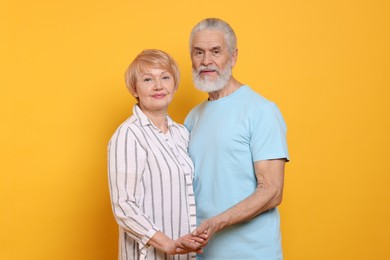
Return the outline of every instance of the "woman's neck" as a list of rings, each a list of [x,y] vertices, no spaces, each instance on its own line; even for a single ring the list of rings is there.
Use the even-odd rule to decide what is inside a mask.
[[[166,111],[143,111],[143,112],[152,122],[152,123],[164,133],[167,133],[168,130],[167,115]]]

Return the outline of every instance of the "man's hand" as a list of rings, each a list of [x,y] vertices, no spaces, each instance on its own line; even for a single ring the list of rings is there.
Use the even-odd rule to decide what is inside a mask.
[[[214,234],[222,229],[224,225],[222,224],[226,222],[227,221],[218,221],[216,216],[213,218],[207,219],[200,224],[191,234],[195,237],[204,236],[206,235],[207,237],[207,242]]]
[[[224,225],[227,221],[223,221],[221,217],[215,217],[206,220],[199,225],[191,234],[191,238],[194,238],[203,239],[203,241],[201,245],[201,248],[205,247],[214,234],[222,229]],[[183,242],[182,240],[180,247],[183,249],[191,250],[194,251],[198,245],[198,244],[191,241],[184,240]]]

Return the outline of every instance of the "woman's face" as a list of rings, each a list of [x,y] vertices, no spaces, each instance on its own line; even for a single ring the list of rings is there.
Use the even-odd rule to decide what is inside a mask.
[[[144,72],[139,75],[137,79],[135,91],[134,96],[139,98],[139,104],[141,109],[145,112],[166,112],[168,107],[172,100],[174,95],[175,90],[175,84],[173,76],[170,72],[160,68],[147,68]]]

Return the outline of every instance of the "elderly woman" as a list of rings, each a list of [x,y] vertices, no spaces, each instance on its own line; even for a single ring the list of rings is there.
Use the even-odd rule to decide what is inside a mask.
[[[196,226],[195,204],[192,183],[194,166],[187,153],[189,134],[185,127],[174,122],[167,114],[167,109],[178,87],[180,74],[177,64],[167,53],[159,50],[145,50],[138,55],[128,68],[125,74],[126,84],[128,89],[138,102],[133,108],[133,115],[120,125],[110,140],[108,148],[109,176],[110,193],[113,211],[114,215],[119,226],[119,259],[123,260],[136,259],[189,259],[196,256],[186,248],[180,248],[181,242],[192,242],[200,246],[194,250],[199,251],[203,241],[202,237],[192,237],[188,235]]]

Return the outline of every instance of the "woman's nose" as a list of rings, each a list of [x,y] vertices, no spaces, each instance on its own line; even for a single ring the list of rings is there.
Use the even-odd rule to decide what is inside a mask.
[[[154,90],[158,90],[162,89],[162,84],[161,80],[156,80],[154,86],[153,90],[154,88]]]

